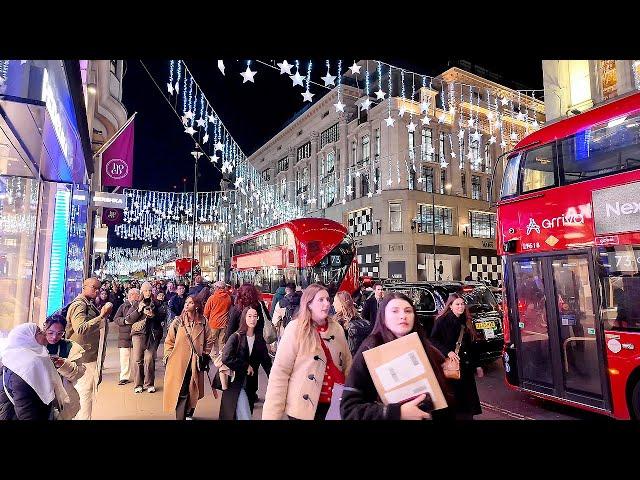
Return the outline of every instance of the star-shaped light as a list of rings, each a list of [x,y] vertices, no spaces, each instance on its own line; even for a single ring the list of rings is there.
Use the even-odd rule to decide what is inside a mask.
[[[361,106],[363,110],[368,110],[372,103],[370,99],[368,97],[362,104]]]
[[[343,205],[346,204],[346,198],[345,200],[343,197],[342,202]]]
[[[507,145],[505,141],[504,142],[504,138],[500,143],[500,146],[504,149],[506,146]]]
[[[351,185],[347,185],[346,188],[346,194],[349,195],[351,194],[353,190],[352,191],[352,187]]]
[[[206,122],[207,121],[203,118],[199,118],[201,119],[196,120],[196,123],[198,127],[204,127]]]
[[[452,151],[450,153],[451,158],[455,158],[454,159],[456,158],[456,153]]]
[[[374,92],[377,98],[375,99],[378,100],[384,100],[386,93],[379,88],[376,92]]]
[[[393,180],[392,179],[388,179],[390,180],[387,180],[387,185],[391,186],[393,184]]]
[[[215,150],[217,150],[222,151],[224,146],[225,145],[220,142],[217,142],[214,146]]]
[[[501,99],[501,103],[504,107],[505,106],[509,103],[509,101],[506,97],[502,97]]]
[[[386,126],[389,127],[393,127],[394,125],[395,120],[389,115],[384,121],[386,122]]]
[[[333,104],[336,110],[336,112],[341,111],[339,112],[344,112],[344,109],[346,105],[344,104],[339,100],[338,101],[336,104]]]
[[[190,111],[186,111],[188,112],[184,112],[186,113],[183,115],[189,119],[193,120],[195,116],[194,112]]]
[[[467,123],[469,127],[473,127],[474,124],[474,120],[471,118],[469,118]]]
[[[350,69],[352,74],[354,75],[356,74],[360,74],[360,70],[362,67],[357,65],[355,61],[351,67],[348,68]]]
[[[301,76],[298,71],[297,70],[295,74],[290,76],[291,80],[293,81],[293,85],[291,86],[295,86],[298,85],[304,87],[304,85],[303,81],[305,77]]]
[[[447,162],[444,161],[440,162],[441,169],[442,168],[447,168],[448,164]]]
[[[400,107],[399,112],[400,117],[403,117],[404,113],[405,115],[406,109],[404,105]]]
[[[499,129],[502,125],[502,121],[501,120],[497,120],[495,124],[495,128]]]
[[[381,189],[379,189],[375,192],[378,194],[381,194]]]
[[[361,176],[361,172],[359,171],[358,170],[355,174],[356,177],[360,177]]]
[[[496,141],[496,137],[492,135],[489,140],[490,145],[491,144],[494,144]]]
[[[460,129],[458,133],[458,137],[459,139],[463,139],[465,133],[463,129]]]
[[[194,151],[190,153],[195,157],[193,158],[199,159],[203,154],[203,153],[198,151]]]
[[[184,114],[181,118],[183,125],[186,126],[189,120]]]
[[[197,132],[196,131],[192,126],[190,126],[185,129],[185,133],[187,133],[191,135],[193,135]]]
[[[444,113],[443,113],[438,116],[438,123],[444,123],[444,122],[446,118],[446,114]]]
[[[428,145],[426,151],[427,155],[430,155],[434,153],[435,151],[433,147],[434,146]]]
[[[218,68],[221,72],[224,76],[225,74],[225,68],[224,61],[222,60],[218,60],[217,64]]]
[[[321,77],[325,84],[324,86],[326,87],[331,86],[335,86],[335,79],[338,77],[330,75],[329,71],[327,71],[327,74],[323,77]]]
[[[170,95],[173,95],[174,90],[173,86],[169,81],[167,84],[167,88]]]
[[[232,167],[230,162],[227,160],[223,161],[222,170],[223,173],[228,172],[229,174],[232,170]]]
[[[176,94],[179,94],[180,88],[179,81],[176,81],[174,89],[175,89]]]
[[[422,125],[423,124],[428,124],[430,123],[430,119],[428,115],[428,114],[421,118]]]
[[[215,119],[216,119],[215,115],[211,114],[209,114],[208,117],[208,121],[211,123],[215,123]]]
[[[411,120],[411,121],[407,126],[408,133],[409,132],[415,132],[416,127],[417,125],[413,123],[413,120]]]
[[[234,184],[236,188],[240,188],[243,182],[243,178],[242,177],[238,177],[234,183]]]
[[[481,134],[477,131],[473,133],[472,136],[473,141],[475,141],[479,142],[481,139]]]
[[[239,74],[243,77],[243,84],[249,81],[255,84],[254,79],[255,74],[256,76],[257,71],[251,71],[249,65],[247,65],[247,70],[246,68],[245,72]]]
[[[372,198],[373,194],[374,193],[370,192],[367,194],[368,198]]]
[[[421,104],[420,109],[421,107],[421,113],[427,112],[429,108],[429,103],[425,101],[424,100]]]
[[[316,94],[313,94],[309,91],[308,90],[300,94],[303,96],[304,101],[312,102],[312,97]]]
[[[287,60],[283,60],[283,62],[282,63],[278,63],[277,66],[280,67],[280,74],[285,74],[291,75],[291,69],[292,69],[294,65],[288,64]]]
[[[518,120],[523,121],[525,118],[525,114],[521,112],[519,112],[516,117],[517,119]]]
[[[203,143],[207,143],[209,139],[209,137],[208,133],[206,133],[203,138]]]
[[[486,115],[489,121],[490,119],[490,122],[493,118],[493,112],[491,111],[489,111]]]

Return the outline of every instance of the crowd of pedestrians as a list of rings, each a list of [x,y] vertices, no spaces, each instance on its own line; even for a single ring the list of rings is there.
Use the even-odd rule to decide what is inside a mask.
[[[482,412],[474,378],[483,374],[468,359],[476,333],[463,297],[453,294],[436,320],[432,332],[426,332],[417,320],[414,303],[401,293],[385,293],[381,284],[351,294],[340,291],[331,299],[327,287],[315,283],[304,288],[282,281],[268,307],[259,288],[247,283],[232,288],[221,280],[209,285],[198,275],[191,286],[173,281],[100,282],[96,277],[85,280],[81,294],[64,308],[47,318],[42,327],[34,324],[19,325],[11,331],[1,358],[0,419],[90,419],[104,360],[106,335],[111,321],[117,333],[120,370],[118,381],[120,387],[131,383],[135,394],[156,392],[156,354],[164,338],[162,361],[164,365],[163,409],[181,420],[192,420],[199,400],[205,396],[205,381],[211,382],[215,395],[221,389],[220,420],[251,420],[258,397],[258,374],[261,366],[268,378],[261,419],[322,420],[335,405],[342,419],[471,419]],[[418,336],[449,407],[431,412],[422,408],[423,395],[401,404],[383,404],[365,361],[363,352],[415,332]],[[460,364],[460,380],[447,379],[442,367],[447,358]]]

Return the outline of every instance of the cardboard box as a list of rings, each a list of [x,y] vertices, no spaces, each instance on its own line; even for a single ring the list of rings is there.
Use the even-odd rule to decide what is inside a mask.
[[[447,403],[418,335],[415,332],[362,353],[378,393],[384,404],[400,403],[428,392],[434,402],[435,410],[447,407]]]

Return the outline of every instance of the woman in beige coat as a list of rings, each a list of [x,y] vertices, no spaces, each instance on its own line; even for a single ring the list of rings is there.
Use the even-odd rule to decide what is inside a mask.
[[[329,408],[333,388],[336,383],[343,384],[350,368],[352,359],[342,327],[329,315],[331,304],[327,289],[319,284],[312,284],[306,288],[301,298],[299,310],[295,319],[288,324],[279,345],[269,379],[263,410],[262,420],[280,420],[286,413],[290,419],[311,420],[319,420],[324,419]]]
[[[204,397],[204,372],[198,371],[197,366],[197,357],[203,353],[210,354],[213,346],[213,339],[211,331],[206,319],[202,314],[202,305],[192,295],[186,299],[182,314],[174,319],[169,327],[164,345],[164,362],[166,366],[164,382],[163,399],[163,407],[165,412],[175,411],[177,420],[191,420],[198,400]],[[196,350],[195,354],[187,333],[190,334]]]

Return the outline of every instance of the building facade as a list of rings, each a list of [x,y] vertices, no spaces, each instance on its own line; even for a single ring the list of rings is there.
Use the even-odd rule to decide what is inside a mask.
[[[640,60],[543,60],[542,65],[545,96],[545,109],[547,122],[553,122],[581,112],[617,97],[640,90]]]
[[[499,155],[509,149],[532,128],[528,120],[544,123],[544,106],[542,102],[457,68],[451,68],[433,80],[446,86],[446,91],[424,86],[406,97],[397,96],[367,105],[373,99],[351,83],[341,86],[340,100],[346,105],[344,112],[336,112],[337,87],[311,106],[251,156],[249,160],[265,180],[274,184],[278,196],[304,209],[305,215],[324,217],[343,223],[355,238],[361,275],[383,278],[399,278],[407,280],[457,280],[468,276],[501,282],[501,268],[495,249],[495,209],[490,206],[494,181],[499,185],[502,172],[494,171]],[[498,143],[494,134],[495,122],[499,117],[501,121],[501,137],[508,134],[506,143]],[[511,109],[508,113],[498,99],[505,99],[520,107],[517,114]],[[391,82],[397,86],[400,80],[392,74]],[[391,125],[385,120],[389,115],[396,121]],[[375,82],[369,91],[377,89]]]

